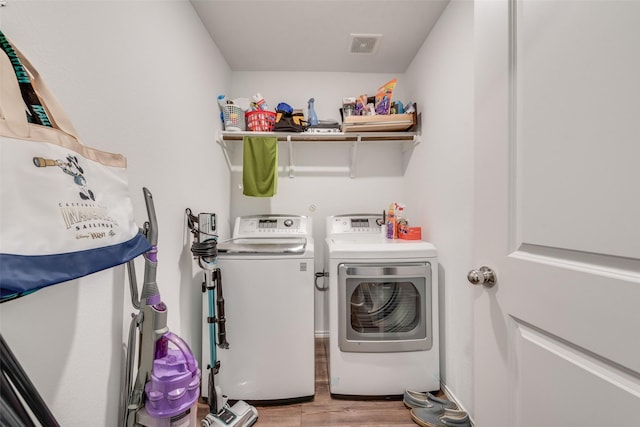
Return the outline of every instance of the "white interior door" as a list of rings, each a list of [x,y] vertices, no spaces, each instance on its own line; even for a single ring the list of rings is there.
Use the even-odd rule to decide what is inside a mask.
[[[496,271],[497,281],[493,287],[478,286],[475,290],[475,421],[477,427],[608,426],[640,427],[640,1],[572,1],[476,0],[475,16],[476,56],[476,213],[475,268],[485,265]]]

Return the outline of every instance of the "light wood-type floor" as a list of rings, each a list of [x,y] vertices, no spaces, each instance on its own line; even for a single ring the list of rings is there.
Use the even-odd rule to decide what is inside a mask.
[[[316,379],[314,400],[307,402],[283,405],[271,405],[267,406],[255,405],[259,415],[256,426],[263,427],[375,427],[391,426],[412,427],[418,426],[411,419],[409,410],[405,407],[400,397],[396,399],[364,400],[349,400],[332,398],[329,391],[326,357],[326,339],[316,339],[316,348],[315,371]],[[198,420],[202,419],[208,412],[208,406],[201,402],[198,409]],[[203,380],[206,381],[206,373],[203,373]],[[446,397],[441,393],[437,393],[441,397]]]

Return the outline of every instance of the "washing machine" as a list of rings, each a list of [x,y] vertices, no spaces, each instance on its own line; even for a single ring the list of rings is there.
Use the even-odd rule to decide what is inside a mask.
[[[369,214],[328,216],[326,234],[326,270],[329,275],[329,329],[328,366],[330,391],[333,396],[394,396],[403,394],[404,390],[434,391],[440,389],[438,316],[438,271],[437,250],[431,243],[411,240],[388,240],[381,232],[382,215]]]
[[[313,398],[315,382],[314,345],[314,247],[311,218],[305,216],[285,215],[257,215],[238,217],[235,222],[232,239],[218,243],[218,265],[221,271],[228,349],[217,347],[216,352],[221,365],[215,383],[229,399],[253,402],[268,402],[308,400]],[[203,300],[203,337],[202,366],[209,366],[208,301],[205,293]],[[209,391],[203,385],[202,392],[205,397]]]

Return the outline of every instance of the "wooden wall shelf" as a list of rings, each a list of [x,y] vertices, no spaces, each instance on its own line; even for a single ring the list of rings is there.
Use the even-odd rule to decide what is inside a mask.
[[[288,173],[290,178],[295,177],[294,144],[307,143],[343,143],[351,144],[350,157],[350,166],[347,172],[351,178],[355,178],[355,167],[358,149],[361,145],[371,142],[403,143],[403,152],[409,147],[413,148],[420,143],[419,134],[415,132],[366,132],[312,133],[308,132],[298,133],[263,132],[243,132],[221,131],[217,142],[223,150],[229,170],[233,172],[242,171],[242,165],[232,165],[229,151],[234,149],[233,145],[243,141],[244,136],[275,136],[279,142],[285,143],[289,145]],[[319,167],[315,170],[318,174],[327,173],[335,173],[335,168],[329,167]]]

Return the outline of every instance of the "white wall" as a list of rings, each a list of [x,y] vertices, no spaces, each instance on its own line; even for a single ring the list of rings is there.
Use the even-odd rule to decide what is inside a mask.
[[[184,211],[188,206],[195,212],[216,212],[224,226],[228,225],[229,175],[222,155],[214,141],[220,126],[216,95],[230,91],[230,70],[188,2],[36,1],[11,0],[0,12],[1,29],[28,57],[38,69],[69,115],[85,144],[107,151],[122,153],[127,157],[130,188],[137,222],[140,226],[147,218],[141,188],[146,185],[153,193],[159,224],[159,251],[158,283],[162,297],[169,307],[168,327],[190,343],[195,354],[199,354],[201,312],[192,308],[200,306],[200,271],[192,266],[189,240],[185,230]],[[0,306],[1,332],[61,424],[65,426],[117,425],[120,383],[124,363],[122,353],[124,318],[132,311],[123,267],[119,267],[46,289]]]
[[[415,219],[423,224],[423,238],[434,243],[439,253],[439,272],[441,343],[441,365],[442,379],[448,390],[469,412],[473,412],[473,309],[472,290],[466,279],[466,274],[472,266],[474,146],[473,139],[473,2],[469,0],[452,0],[407,70],[406,77],[422,110],[422,143],[414,151],[405,175],[406,185],[419,191],[406,191],[410,219]]]

